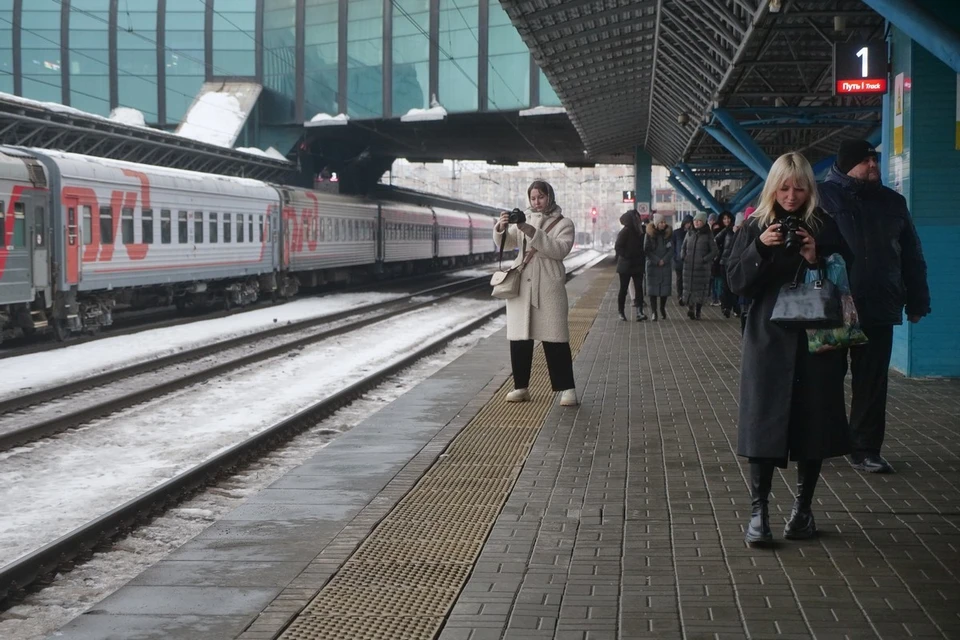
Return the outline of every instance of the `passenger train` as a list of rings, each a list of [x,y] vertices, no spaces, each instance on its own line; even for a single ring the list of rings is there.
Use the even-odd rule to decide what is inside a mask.
[[[268,296],[279,300],[295,295],[300,287],[348,280],[360,275],[413,273],[428,266],[468,264],[494,258],[491,215],[330,194],[245,179],[157,167],[55,151],[0,146],[0,339],[52,330],[60,340],[73,333],[93,332],[112,323],[112,311],[119,305],[138,308],[175,304],[179,309],[207,305],[242,306]]]

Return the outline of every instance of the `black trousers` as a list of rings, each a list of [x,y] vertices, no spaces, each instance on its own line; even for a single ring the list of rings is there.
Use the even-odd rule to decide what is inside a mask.
[[[676,275],[678,297],[678,301],[683,298],[683,269],[682,262],[674,267]]]
[[[892,350],[893,327],[889,325],[862,327],[869,340],[866,345],[850,348],[852,380],[852,402],[850,422],[853,441],[853,452],[854,456],[879,455],[885,431],[885,414],[887,398],[889,367]]]
[[[732,291],[729,286],[729,284],[725,274],[721,274],[722,283],[721,302],[721,309],[725,311],[731,311],[735,309],[737,305],[737,296]]]
[[[572,363],[572,354],[568,342],[559,343],[542,342],[553,391],[561,391],[575,388]],[[528,389],[531,372],[534,347],[534,340],[510,341],[510,353],[515,389]]]
[[[635,305],[638,309],[643,309],[643,273],[633,274],[619,274],[620,282],[620,286],[618,294],[618,309],[620,313],[624,313],[626,299],[628,291],[630,279],[633,279],[636,294]]]

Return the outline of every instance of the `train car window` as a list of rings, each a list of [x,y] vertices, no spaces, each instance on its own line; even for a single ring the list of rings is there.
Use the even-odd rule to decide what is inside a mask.
[[[264,216],[259,214],[258,219],[259,237],[259,241],[261,244],[264,240]]]
[[[237,243],[244,243],[245,231],[245,214],[237,214]]]
[[[178,211],[178,242],[181,244],[189,244],[189,236],[188,211]]]
[[[83,239],[83,245],[91,245],[93,241],[92,228],[92,211],[91,207],[87,205],[83,205],[81,208],[82,213]]]
[[[154,236],[153,213],[152,209],[142,209],[141,218],[141,242],[144,244],[153,244],[154,240]]]
[[[99,211],[100,225],[100,240],[103,245],[112,245],[114,240],[113,235],[113,212],[111,207],[107,206],[101,206]]]
[[[248,218],[248,237],[251,243],[254,241],[254,216],[251,214]]]
[[[224,223],[223,224],[223,242],[228,243],[232,242],[232,229],[233,213],[224,213],[223,216]]]
[[[172,240],[172,215],[170,210],[162,209],[160,214],[161,234],[161,244],[171,244]]]
[[[26,247],[25,217],[24,214],[25,211],[23,203],[16,203],[14,206],[13,246],[18,247]]]
[[[6,220],[6,214],[5,203],[2,201],[0,201],[0,248],[4,247],[5,245],[6,234],[5,230],[6,226],[5,222]]]
[[[194,243],[203,243],[203,231],[204,229],[203,212],[197,210],[194,214]]]
[[[211,243],[218,243],[218,217],[219,219],[218,213],[212,212],[209,215],[209,230],[208,241]]]
[[[121,211],[121,239],[123,244],[134,244],[134,209],[129,207],[124,207]]]

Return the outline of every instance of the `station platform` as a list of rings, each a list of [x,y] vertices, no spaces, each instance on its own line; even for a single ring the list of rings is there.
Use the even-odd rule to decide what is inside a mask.
[[[885,454],[899,473],[885,476],[860,474],[839,459],[826,462],[815,503],[820,538],[752,550],[742,540],[750,508],[745,465],[735,454],[740,325],[707,308],[703,322],[691,322],[671,299],[667,321],[638,323],[617,320],[615,271],[602,265],[569,282],[572,342],[581,406],[563,409],[549,389],[541,351],[536,352],[531,403],[508,405],[509,363],[505,332],[497,333],[352,430],[58,632],[56,639],[363,639],[438,638],[442,640],[660,638],[960,638],[960,381],[891,379]],[[779,474],[770,501],[777,540],[791,508],[795,473],[793,467]]]

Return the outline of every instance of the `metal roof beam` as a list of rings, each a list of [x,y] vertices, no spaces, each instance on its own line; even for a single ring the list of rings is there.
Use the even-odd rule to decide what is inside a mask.
[[[713,0],[694,0],[699,6],[708,11],[721,20],[725,22],[737,32],[738,36],[734,36],[736,42],[742,40],[747,31],[746,27],[741,24],[741,20],[720,0],[720,2]],[[686,0],[674,0],[677,2],[682,2]],[[716,25],[718,29],[720,25]]]
[[[691,48],[680,44],[675,44],[662,36],[668,34],[679,42],[684,41],[664,25],[661,35],[663,45],[675,55],[680,60],[689,60],[694,57],[699,59],[716,72],[716,76],[708,75],[709,78],[716,82],[722,77],[724,70],[719,64],[696,47]],[[686,50],[682,52],[678,49],[682,46]]]
[[[524,15],[524,19],[528,22],[532,20],[540,20],[547,17],[551,17],[567,11],[580,10],[586,6],[594,4],[597,0],[565,0],[556,5],[540,9],[535,9]],[[508,14],[511,8],[515,8],[516,3],[510,3],[507,7]]]
[[[544,28],[539,32],[544,34],[545,45],[554,47],[566,45],[579,39],[602,34],[617,28],[630,28],[636,31],[644,31],[643,27],[637,24],[636,19],[632,14],[639,8],[632,5],[624,5],[588,16],[583,22],[598,22],[602,20],[608,20],[606,24],[599,24],[594,27],[576,32],[572,26],[581,24],[581,22],[571,22],[558,24],[548,29]],[[567,28],[571,29],[573,33],[556,38],[550,38],[549,34],[554,33]],[[609,19],[615,16],[622,16],[629,13],[627,18],[619,22],[611,23]],[[534,36],[540,41],[539,36]],[[642,8],[647,8],[644,4]]]
[[[684,22],[683,18],[670,12],[668,7],[664,6],[661,12],[682,27],[687,27],[692,34],[705,46],[715,53],[725,64],[729,65],[732,63],[732,59],[724,48],[703,32],[698,24],[699,20],[684,4],[681,3],[676,6],[682,9],[688,18],[688,22]]]

